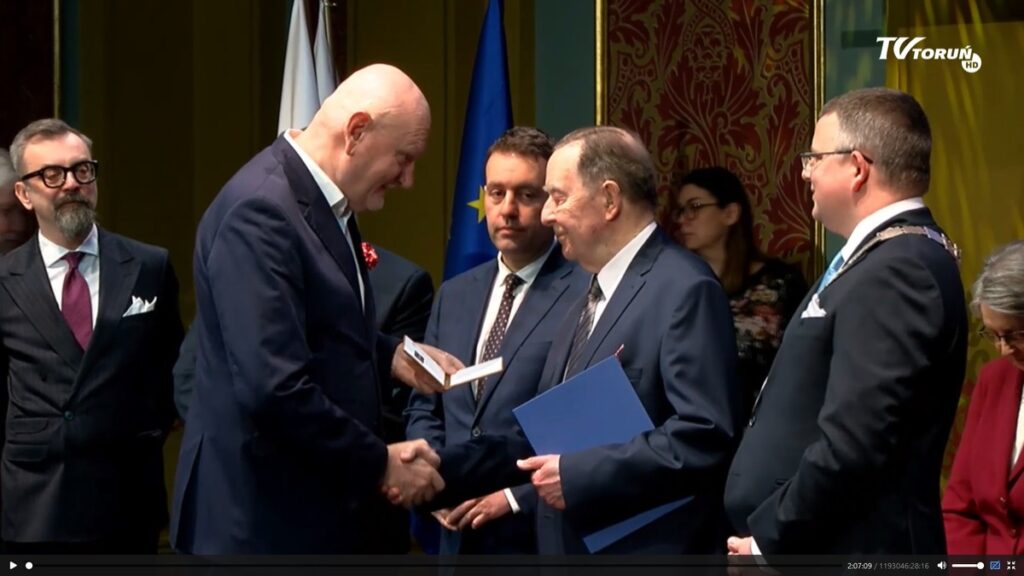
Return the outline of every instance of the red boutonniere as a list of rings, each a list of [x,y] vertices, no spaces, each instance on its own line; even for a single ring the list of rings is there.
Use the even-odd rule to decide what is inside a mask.
[[[372,245],[367,242],[362,242],[362,247],[363,257],[368,271],[372,271],[379,261],[379,257]]]

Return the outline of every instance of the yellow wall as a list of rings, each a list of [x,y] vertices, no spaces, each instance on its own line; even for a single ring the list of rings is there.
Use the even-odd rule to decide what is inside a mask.
[[[918,47],[962,47],[968,45],[982,58],[982,67],[976,73],[968,74],[955,61],[888,60],[888,84],[913,94],[926,109],[933,133],[932,182],[926,201],[940,223],[962,249],[961,277],[968,292],[988,255],[997,247],[1013,240],[1024,238],[1024,164],[1019,160],[1024,144],[1024,113],[1018,94],[1012,89],[1024,52],[1024,21],[988,22],[973,24],[932,24],[918,13],[898,8],[890,16],[891,36],[925,36],[926,40]],[[995,357],[995,349],[972,331],[969,347],[965,392],[970,390],[982,365]],[[962,430],[969,396],[964,395],[946,458],[947,472]],[[978,320],[972,317],[972,326],[978,327]]]
[[[246,160],[271,141],[275,133],[283,61],[286,9],[285,0],[254,2],[235,0],[167,2],[134,2],[126,0],[92,0],[81,5],[78,40],[80,128],[95,141],[94,155],[101,163],[99,210],[101,222],[108,229],[169,249],[182,286],[182,312],[187,325],[193,314],[192,257],[195,229],[205,209],[221,186]]]

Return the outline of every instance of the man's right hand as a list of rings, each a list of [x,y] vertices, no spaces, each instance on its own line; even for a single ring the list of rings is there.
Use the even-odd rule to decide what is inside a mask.
[[[444,481],[436,470],[440,465],[440,458],[423,439],[388,445],[388,461],[382,485],[382,490],[393,504],[399,504],[409,507],[422,504],[433,498],[435,494],[444,489]]]

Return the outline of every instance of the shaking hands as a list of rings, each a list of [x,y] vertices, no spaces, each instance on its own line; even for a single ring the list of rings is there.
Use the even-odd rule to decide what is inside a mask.
[[[388,462],[381,488],[382,493],[386,495],[391,503],[408,507],[419,505],[428,501],[444,488],[444,482],[437,470],[440,465],[440,457],[423,439],[387,445]]]

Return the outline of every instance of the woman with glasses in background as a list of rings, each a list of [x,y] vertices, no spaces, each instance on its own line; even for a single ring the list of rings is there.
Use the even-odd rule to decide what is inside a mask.
[[[698,254],[709,264],[722,283],[729,297],[734,320],[739,358],[738,372],[745,389],[745,414],[749,414],[781,342],[784,328],[808,290],[806,281],[798,269],[779,260],[765,256],[756,246],[750,202],[742,183],[736,175],[721,166],[692,170],[674,184],[668,204],[668,227],[678,243]]]
[[[988,260],[973,287],[972,309],[982,322],[982,333],[994,344],[1001,357],[983,366],[971,397],[966,424],[943,500],[943,512],[949,554],[997,554],[1024,555],[1024,540],[1020,537],[1024,524],[1024,460],[1020,457],[1024,442],[1024,295],[1024,241],[1016,241],[996,251]]]

